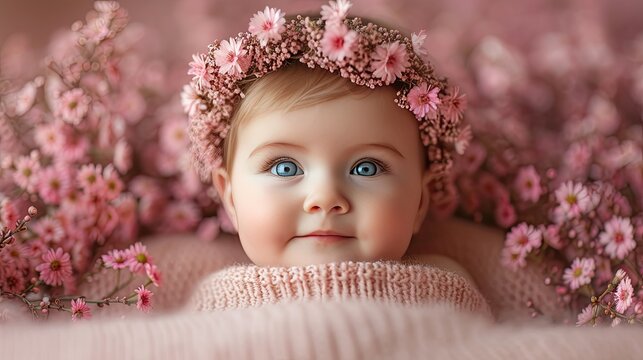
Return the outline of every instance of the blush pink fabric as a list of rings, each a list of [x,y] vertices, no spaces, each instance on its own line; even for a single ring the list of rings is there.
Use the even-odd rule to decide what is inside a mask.
[[[489,307],[481,294],[471,283],[459,275],[431,266],[419,264],[407,264],[389,261],[369,262],[348,262],[289,267],[261,267],[253,265],[243,265],[228,267],[205,278],[197,287],[191,299],[191,306],[197,310],[238,309],[287,302],[346,300],[374,300],[387,303],[414,304],[443,304],[452,309],[474,312],[479,312],[490,315]]]

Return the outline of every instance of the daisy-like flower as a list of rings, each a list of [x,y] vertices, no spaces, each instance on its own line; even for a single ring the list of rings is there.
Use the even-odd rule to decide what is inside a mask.
[[[47,216],[47,217],[39,219],[36,223],[32,225],[33,230],[38,236],[41,240],[47,243],[58,243],[62,241],[65,234],[62,226],[59,221],[51,217]]]
[[[526,254],[524,254],[518,249],[511,247],[506,247],[502,248],[501,255],[501,263],[504,267],[508,268],[514,272],[521,268],[524,268],[526,265]]]
[[[243,74],[248,68],[250,64],[250,61],[247,57],[247,52],[243,46],[243,40],[238,41],[231,37],[228,42],[226,39],[221,42],[219,48],[214,53],[216,65],[220,67],[219,71],[220,73],[235,76]]]
[[[338,0],[334,1],[330,1],[328,5],[322,5],[321,16],[322,20],[326,21],[327,25],[340,23],[346,16],[348,11],[352,5],[351,1],[345,0]]]
[[[518,174],[514,183],[514,186],[517,192],[523,201],[537,202],[540,197],[542,193],[542,189],[540,185],[540,177],[533,166],[529,165],[531,166],[524,167],[519,170]]]
[[[509,201],[499,201],[495,209],[495,217],[496,223],[502,227],[507,228],[515,223],[517,218],[516,212],[514,208]]]
[[[21,156],[15,162],[15,170],[13,173],[14,182],[19,186],[29,192],[34,192],[38,179],[40,169],[40,165],[38,156]]]
[[[103,169],[103,173],[104,195],[107,200],[112,200],[117,198],[121,193],[124,187],[123,183],[119,177],[117,172],[111,163]]]
[[[198,110],[204,107],[202,103],[200,98],[193,87],[189,85],[184,85],[180,96],[181,98],[181,103],[183,107],[185,114],[186,112],[189,116],[193,116],[196,112]]]
[[[610,255],[611,258],[623,260],[636,246],[633,235],[633,228],[629,218],[623,218],[615,216],[605,224],[605,231],[600,234],[599,239],[601,244],[605,245],[605,252]]]
[[[8,227],[9,229],[14,230],[16,229],[16,223],[20,218],[20,216],[13,201],[8,200],[10,199],[4,198],[0,203],[0,224]]]
[[[148,277],[156,287],[160,287],[162,281],[161,274],[156,265],[150,264],[149,263],[145,265],[145,270]]]
[[[456,122],[462,118],[465,110],[467,106],[467,100],[465,94],[460,94],[460,91],[458,87],[454,87],[450,94],[443,97],[442,102],[441,110],[445,117],[452,122]]]
[[[556,190],[555,195],[562,211],[566,213],[570,217],[575,217],[588,210],[591,204],[588,191],[582,183],[575,183],[572,181],[568,181],[564,183]]]
[[[25,278],[22,272],[18,266],[12,265],[8,266],[5,262],[3,265],[4,268],[2,273],[0,273],[0,284],[3,290],[15,293],[19,293],[25,290]]]
[[[59,204],[63,198],[67,195],[70,190],[71,184],[71,180],[65,170],[55,166],[51,166],[42,170],[39,175],[39,182],[38,191],[42,199],[49,204]]]
[[[41,150],[46,154],[51,155],[55,155],[60,149],[63,145],[64,141],[64,138],[61,133],[61,122],[57,122],[52,124],[44,125],[40,125],[35,128],[35,139]]]
[[[624,313],[631,305],[633,301],[633,294],[634,290],[631,283],[631,279],[627,276],[625,276],[618,286],[615,292],[614,296],[616,304],[615,308],[618,313]]]
[[[59,104],[57,108],[58,114],[62,120],[73,125],[78,125],[88,112],[91,99],[81,88],[74,88],[63,93],[59,100]]]
[[[576,324],[577,326],[581,326],[591,321],[594,315],[593,312],[593,306],[590,304],[582,310],[580,314],[578,316]]]
[[[412,43],[414,52],[423,60],[426,61],[428,60],[428,52],[425,46],[427,36],[425,30],[422,30],[418,33],[412,33]]]
[[[265,47],[269,41],[279,41],[281,38],[281,34],[285,29],[285,21],[284,14],[278,9],[266,7],[263,12],[261,11],[257,12],[250,20],[248,31],[252,34],[256,36],[259,41],[261,46]]]
[[[77,175],[77,180],[80,186],[88,193],[101,192],[104,186],[104,180],[102,174],[102,166],[93,164],[87,164],[82,166]]]
[[[440,89],[436,87],[433,87],[424,82],[412,88],[407,95],[407,100],[411,109],[417,117],[423,117],[431,111],[435,111],[441,102],[438,96]]]
[[[185,150],[188,144],[187,124],[183,118],[174,118],[164,122],[160,130],[160,139],[161,147],[166,151],[172,154],[178,154]]]
[[[576,290],[582,286],[590,283],[595,271],[595,263],[594,259],[590,258],[577,258],[572,262],[571,266],[564,271],[563,278],[564,282],[569,286],[571,290]]]
[[[72,320],[76,321],[82,319],[88,319],[92,317],[91,311],[89,307],[83,298],[79,298],[71,301]]]
[[[206,62],[206,56],[203,54],[192,54],[193,61],[188,64],[190,68],[187,73],[189,75],[193,75],[192,80],[196,83],[198,87],[203,88],[210,86],[210,82],[213,78],[214,69],[209,67]]]
[[[336,61],[340,61],[346,58],[352,58],[354,51],[353,47],[357,40],[358,34],[354,31],[348,29],[344,24],[339,24],[335,26],[327,26],[321,41],[322,51],[329,59]]]
[[[126,263],[127,259],[127,256],[125,252],[117,249],[113,249],[106,254],[101,256],[101,258],[106,268],[110,268],[117,269],[122,269],[127,267]]]
[[[148,253],[145,246],[139,242],[132,245],[126,250],[125,249],[127,258],[125,265],[129,268],[131,272],[136,273],[141,273],[145,271],[145,265],[152,262],[152,259]]]
[[[534,249],[540,247],[542,243],[542,233],[536,228],[523,222],[512,228],[510,233],[506,236],[506,246],[517,250],[526,255]]]
[[[396,78],[401,76],[403,71],[410,65],[405,46],[397,41],[389,44],[378,45],[371,57],[372,58],[371,67],[374,76],[383,80],[386,86],[394,82]]]
[[[40,273],[40,279],[44,281],[47,285],[56,286],[63,285],[63,283],[71,279],[72,275],[72,266],[70,260],[70,255],[65,252],[64,253],[62,248],[57,248],[56,250],[50,249],[44,254],[42,256],[43,262],[34,269]]]
[[[148,312],[152,309],[151,302],[151,298],[154,294],[149,290],[142,285],[135,290],[135,292],[137,295],[137,309],[144,312]]]

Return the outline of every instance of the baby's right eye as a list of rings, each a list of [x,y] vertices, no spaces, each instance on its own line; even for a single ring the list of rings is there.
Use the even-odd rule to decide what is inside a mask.
[[[270,170],[272,174],[283,177],[289,177],[304,174],[293,161],[286,161],[281,161],[272,166]]]

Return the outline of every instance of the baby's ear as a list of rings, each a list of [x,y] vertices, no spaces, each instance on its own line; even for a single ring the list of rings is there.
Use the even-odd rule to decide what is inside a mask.
[[[427,168],[422,175],[421,184],[421,197],[419,206],[418,210],[414,224],[414,229],[413,233],[416,234],[421,228],[429,209],[430,203],[430,183],[433,178],[433,174]]]
[[[212,176],[213,184],[232,223],[238,232],[236,211],[232,195],[232,191],[231,186],[230,177],[228,173],[225,169],[221,168],[217,168],[212,171]]]

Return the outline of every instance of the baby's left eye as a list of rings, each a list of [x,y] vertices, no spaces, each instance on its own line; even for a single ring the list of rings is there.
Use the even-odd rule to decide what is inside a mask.
[[[369,176],[373,176],[377,173],[378,167],[378,165],[371,161],[363,161],[359,163],[351,170],[350,174],[353,175]]]

